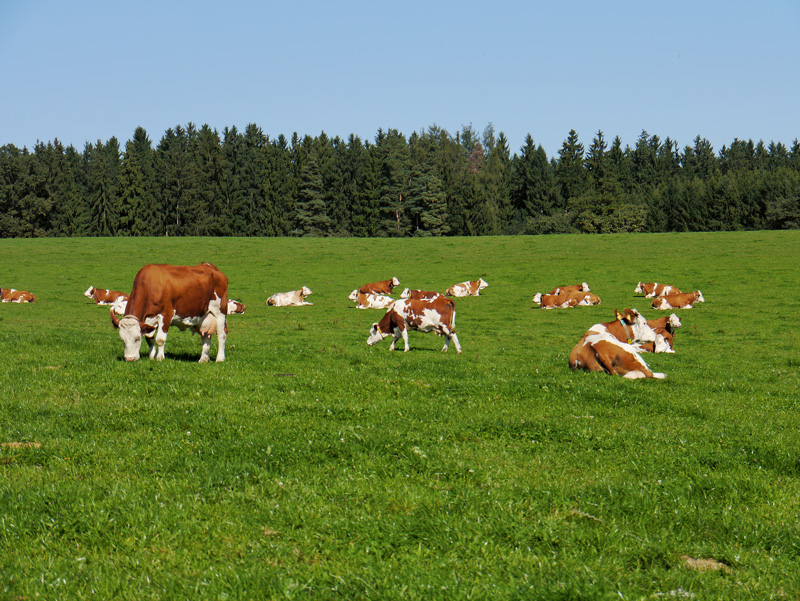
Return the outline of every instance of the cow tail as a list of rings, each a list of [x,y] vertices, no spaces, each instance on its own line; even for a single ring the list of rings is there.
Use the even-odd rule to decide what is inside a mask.
[[[448,303],[450,307],[452,312],[452,316],[451,321],[449,328],[451,333],[455,333],[456,327],[455,319],[456,315],[455,302],[449,298],[445,298],[446,302]]]

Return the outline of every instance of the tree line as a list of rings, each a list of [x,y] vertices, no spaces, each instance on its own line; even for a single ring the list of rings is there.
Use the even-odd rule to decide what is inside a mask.
[[[232,126],[221,131],[191,123],[168,129],[155,147],[141,126],[123,146],[114,136],[106,142],[87,143],[82,151],[56,141],[36,144],[32,151],[9,144],[0,147],[0,237],[85,236],[340,236],[383,237],[571,233],[711,231],[800,228],[800,145],[736,140],[717,151],[701,136],[680,150],[676,141],[642,132],[634,146],[623,146],[618,135],[609,143],[602,131],[597,131],[587,149],[572,129],[555,157],[550,158],[529,134],[520,150],[512,155],[505,134],[496,135],[491,123],[480,135],[469,125],[453,136],[436,125],[407,137],[395,129],[379,130],[373,142],[351,135],[345,140],[327,134],[270,138],[254,123],[241,132]]]

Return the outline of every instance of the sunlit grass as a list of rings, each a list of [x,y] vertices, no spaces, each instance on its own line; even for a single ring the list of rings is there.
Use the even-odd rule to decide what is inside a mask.
[[[32,305],[0,305],[0,441],[41,444],[0,448],[0,598],[228,599],[301,598],[648,598],[683,590],[703,599],[793,599],[800,593],[798,387],[798,315],[800,274],[800,236],[790,231],[721,234],[529,237],[431,240],[181,239],[0,240],[1,286],[32,290],[40,301]],[[199,365],[200,339],[170,331],[164,362],[126,363],[106,310],[81,296],[89,284],[127,290],[138,268],[149,262],[194,263],[212,261],[230,277],[230,295],[248,305],[246,315],[231,316],[226,363]],[[591,324],[612,319],[614,308],[635,307],[654,317],[647,300],[632,294],[638,280],[656,280],[702,291],[707,302],[683,313],[674,355],[647,355],[650,366],[669,375],[667,381],[632,381],[568,370],[567,353]],[[367,332],[383,311],[356,310],[346,296],[361,283],[396,276],[404,287],[442,290],[453,283],[482,276],[490,285],[479,298],[457,299],[457,326],[464,354],[440,353],[441,339],[411,332],[411,353],[388,352],[389,341],[367,348]],[[532,293],[586,280],[603,300],[600,306],[548,312],[533,307]],[[314,307],[267,308],[266,296],[307,285]],[[687,568],[683,556],[716,560],[727,568],[704,572]]]

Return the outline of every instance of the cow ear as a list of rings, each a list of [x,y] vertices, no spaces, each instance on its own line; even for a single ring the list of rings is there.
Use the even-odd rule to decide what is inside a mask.
[[[616,310],[615,308],[615,317],[617,321],[621,321],[625,318],[624,317],[617,308]]]

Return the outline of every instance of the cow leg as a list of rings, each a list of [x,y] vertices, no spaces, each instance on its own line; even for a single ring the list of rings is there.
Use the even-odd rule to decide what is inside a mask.
[[[148,345],[149,349],[149,357],[150,359],[154,359],[156,355],[156,348],[153,340],[153,336],[145,336],[145,339]]]
[[[216,301],[216,299],[209,304],[209,311],[216,320],[216,330],[218,345],[218,350],[216,358],[216,362],[224,362],[225,358],[225,348],[227,335],[226,320],[226,314],[222,309],[223,306],[227,308],[228,300],[227,294],[224,294],[224,298]],[[209,355],[208,350],[204,345],[204,351],[200,362],[204,362],[202,357],[205,356],[205,361],[209,360]],[[210,335],[209,337],[209,345],[210,343]]]
[[[202,346],[201,356],[198,363],[207,363],[210,359],[210,346],[212,334],[208,333],[200,333],[201,340]]]
[[[410,349],[408,339],[408,329],[404,327],[401,331],[402,337],[404,344],[404,352],[408,352]]]
[[[157,349],[155,359],[161,361],[165,358],[164,349],[170,323],[174,314],[173,315],[169,315],[167,319],[166,316],[159,315],[159,320],[160,322],[157,327],[155,337],[155,342]],[[152,350],[151,352],[151,359],[152,357]]]
[[[389,348],[390,351],[394,351],[397,341],[401,338],[402,334],[400,329],[398,328],[394,328],[393,331],[393,339],[391,344]],[[407,343],[406,346],[407,348]]]

